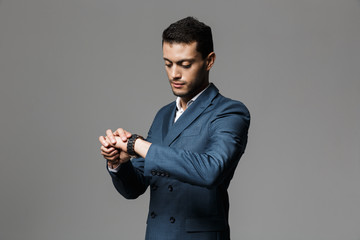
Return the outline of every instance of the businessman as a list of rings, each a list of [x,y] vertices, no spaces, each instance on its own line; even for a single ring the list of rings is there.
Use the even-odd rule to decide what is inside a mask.
[[[228,188],[240,158],[244,152],[246,146],[250,117],[248,110],[242,103],[222,96],[216,86],[209,81],[209,72],[215,61],[211,28],[193,17],[187,17],[172,24],[164,31],[162,37],[163,57],[166,71],[172,91],[177,96],[176,100],[160,109],[156,115],[146,138],[120,128],[115,131],[107,130],[105,136],[100,136],[101,148],[101,153],[107,160],[107,167],[115,187],[119,193],[128,199],[133,199],[144,193],[149,186],[151,191],[146,233],[146,240],[230,240],[230,232],[228,220],[229,205]]]

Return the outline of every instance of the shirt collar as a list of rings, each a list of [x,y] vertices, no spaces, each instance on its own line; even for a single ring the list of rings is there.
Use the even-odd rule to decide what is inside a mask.
[[[187,103],[187,107],[189,107],[203,92],[211,85],[209,84],[206,88],[199,93],[190,100]],[[183,109],[181,107],[180,101],[180,97],[177,97],[176,100],[176,104],[177,110]]]

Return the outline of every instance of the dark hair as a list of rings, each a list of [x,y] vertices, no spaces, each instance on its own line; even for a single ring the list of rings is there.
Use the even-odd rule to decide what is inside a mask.
[[[166,42],[171,43],[182,43],[189,44],[195,42],[197,42],[196,50],[201,53],[203,60],[209,53],[213,52],[213,41],[212,37],[211,28],[193,17],[187,17],[176,22],[172,24],[167,28],[163,31],[162,38],[162,43]]]

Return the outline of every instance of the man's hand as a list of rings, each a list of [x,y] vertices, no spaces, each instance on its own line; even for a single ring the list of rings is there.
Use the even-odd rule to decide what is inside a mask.
[[[110,161],[117,161],[120,156],[120,151],[117,149],[113,147],[112,146],[107,148],[102,145],[100,149],[101,149],[101,153],[104,157],[106,159]]]
[[[121,149],[122,151],[127,152],[127,142],[129,138],[133,135],[129,132],[121,128],[119,128],[113,133],[109,128],[106,132],[107,136],[113,144],[114,144],[115,148]],[[145,158],[149,149],[151,145],[151,143],[145,140],[141,139],[137,139],[135,143],[134,149],[137,154],[142,157]]]
[[[130,156],[127,153],[117,149],[113,146],[111,146],[107,137],[100,136],[99,139],[102,144],[101,148],[101,154],[102,154],[104,158],[108,160],[108,166],[113,169],[117,168],[121,163],[124,163],[130,160]],[[107,147],[103,146],[105,145],[109,146]]]
[[[112,168],[119,166],[122,163],[129,161],[130,157],[127,152],[127,146],[128,140],[131,136],[131,133],[121,128],[120,128],[113,132],[109,129],[106,132],[106,136],[100,136],[99,139],[102,145],[101,148],[101,153],[108,161],[109,166]],[[145,158],[150,147],[151,143],[141,139],[137,139],[134,148],[135,152],[141,157]]]
[[[121,128],[119,128],[114,132],[113,133],[111,129],[108,129],[106,132],[106,134],[107,136],[110,141],[111,144],[115,146],[115,145],[120,142],[117,140],[121,140],[125,143],[130,138],[132,134],[129,132]],[[116,139],[116,137],[119,137],[119,139]],[[120,144],[119,147],[121,146]]]
[[[116,168],[117,167],[122,163],[129,161],[130,157],[127,153],[127,140],[131,137],[131,133],[130,133],[126,131],[121,128],[119,128],[113,133],[109,128],[106,132],[107,136],[100,136],[99,139],[100,143],[102,144],[101,149],[101,153],[104,157],[104,158],[108,160],[108,166],[112,168]]]

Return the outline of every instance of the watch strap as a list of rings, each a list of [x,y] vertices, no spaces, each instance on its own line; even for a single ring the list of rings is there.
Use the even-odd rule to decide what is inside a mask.
[[[136,140],[140,138],[141,139],[145,139],[141,136],[136,134],[134,134],[128,139],[127,148],[127,153],[131,156],[137,156],[137,155],[134,149],[135,144]]]

